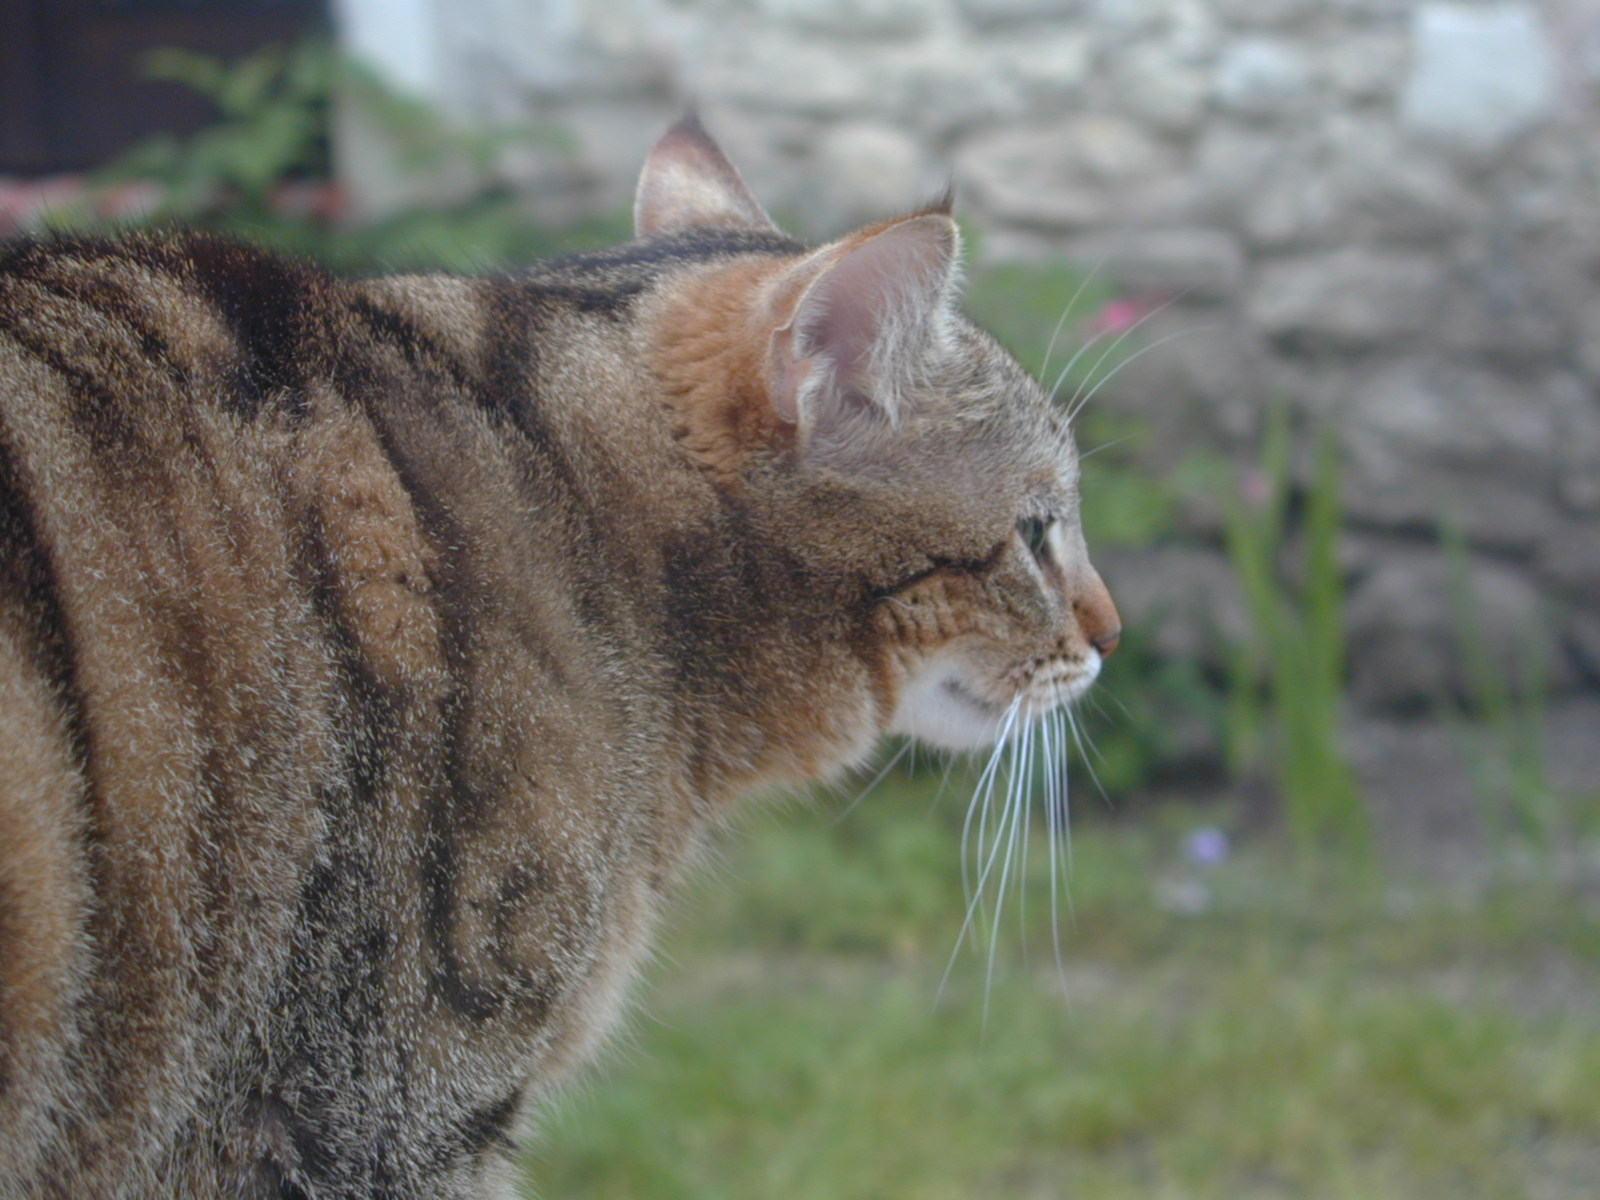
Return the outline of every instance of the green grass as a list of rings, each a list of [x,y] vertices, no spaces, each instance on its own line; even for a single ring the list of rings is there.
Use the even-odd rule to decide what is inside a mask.
[[[1269,411],[1256,497],[1248,497],[1240,487],[1227,506],[1225,547],[1248,607],[1253,636],[1234,650],[1229,721],[1231,766],[1237,774],[1249,774],[1263,757],[1270,766],[1282,804],[1285,823],[1302,855],[1309,859],[1337,851],[1347,864],[1365,859],[1371,850],[1372,822],[1353,770],[1343,750],[1340,730],[1345,678],[1344,572],[1340,560],[1342,509],[1336,448],[1328,428],[1318,428],[1313,439],[1314,466],[1301,520],[1291,522],[1293,436],[1288,408],[1279,404]],[[1299,542],[1298,571],[1287,561],[1295,542]]]
[[[1045,859],[1036,837],[1025,907],[1009,897],[992,980],[984,948],[962,948],[941,995],[939,990],[961,919],[956,799],[930,813],[927,785],[887,783],[835,827],[829,805],[760,817],[682,908],[624,1049],[563,1099],[528,1161],[540,1197],[833,1200],[1011,1197],[1423,1200],[1428,1197],[1590,1197],[1600,1168],[1600,902],[1575,884],[1532,878],[1467,885],[1354,883],[1342,888],[1290,868],[1279,847],[1248,847],[1211,869],[1187,865],[1178,850],[1193,813],[1158,813],[1135,828],[1100,821],[1077,834],[1071,912],[1064,929],[1065,1001],[1051,943]],[[1182,884],[1196,913],[1161,905]]]

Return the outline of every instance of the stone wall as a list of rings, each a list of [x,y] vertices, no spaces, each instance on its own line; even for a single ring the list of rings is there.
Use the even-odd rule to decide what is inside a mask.
[[[1540,629],[1558,646],[1550,680],[1559,690],[1600,687],[1600,3],[1575,0],[711,0],[434,0],[443,50],[439,100],[464,119],[545,118],[572,132],[578,155],[528,153],[509,169],[554,212],[624,204],[642,153],[666,120],[692,97],[770,207],[805,234],[824,234],[916,204],[951,174],[989,256],[1064,255],[1095,266],[1133,298],[1174,300],[1145,330],[1147,345],[1183,329],[1123,372],[1099,401],[1149,418],[1172,459],[1184,446],[1213,444],[1247,460],[1266,405],[1281,400],[1336,424],[1349,511],[1353,690],[1374,706],[1427,701],[1459,671],[1440,521],[1450,520],[1471,540],[1476,607],[1489,641],[1507,652]],[[1124,602],[1148,614],[1164,607],[1163,636],[1180,641],[1201,621],[1228,619],[1228,597],[1214,565],[1188,547],[1156,550],[1109,565]]]

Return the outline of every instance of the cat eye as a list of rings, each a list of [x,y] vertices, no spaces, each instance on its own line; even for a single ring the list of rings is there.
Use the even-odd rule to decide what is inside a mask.
[[[1037,558],[1043,553],[1051,522],[1045,518],[1027,517],[1019,520],[1017,524],[1018,534],[1031,553]]]

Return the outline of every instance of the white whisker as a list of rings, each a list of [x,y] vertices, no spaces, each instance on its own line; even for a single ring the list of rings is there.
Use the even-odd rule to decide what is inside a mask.
[[[983,1024],[986,1028],[1005,894],[1015,854],[1019,823],[1025,810],[1026,779],[1019,760],[1023,758],[1031,738],[1032,722],[1023,725],[1020,735],[1013,743],[1010,759],[1010,770],[1001,819],[997,824],[993,846],[989,858],[990,867],[1004,844],[1005,853],[1001,863],[1001,872],[996,890],[995,911],[989,934],[984,989]],[[980,877],[979,890],[983,891],[984,879]]]
[[[1130,440],[1132,435],[1124,435],[1123,437],[1115,438],[1085,451],[1080,451],[1078,457],[1080,462],[1094,456],[1094,455]]]
[[[1032,807],[1031,803],[1035,777],[1034,764],[1044,740],[1043,724],[1046,718],[1040,717],[1031,722],[1028,752],[1022,765],[1025,781],[1022,804],[1022,834],[1017,882],[1018,902],[1018,920],[1025,965],[1027,960],[1026,915],[1027,882],[1029,871],[1029,838],[1032,822]]]
[[[1145,324],[1179,301],[1187,293],[1180,293],[1143,314],[1127,328],[1119,332],[1087,372],[1087,378],[1091,379],[1104,363],[1122,344]],[[1071,369],[1082,355],[1110,335],[1111,330],[1104,330],[1091,336],[1072,357],[1057,378],[1049,393],[1052,402]],[[1069,422],[1082,407],[1075,396],[1067,405]],[[1082,392],[1081,384],[1077,394]]]
[[[988,876],[993,864],[993,852],[983,855],[989,810],[998,769],[1010,744],[1024,698],[1019,695],[1006,710],[998,739],[975,789],[963,826],[961,849],[962,875],[966,912],[936,994],[936,999],[942,995],[961,947],[970,932],[976,937],[977,929],[974,920],[982,904]],[[973,815],[978,811],[977,856],[972,853]],[[984,859],[974,882],[970,865],[981,855]]]
[[[1106,710],[1102,700],[1109,700],[1117,705],[1123,715],[1131,721],[1133,715],[1126,705],[1111,689],[1109,685],[1105,685],[1088,694],[1086,699],[1093,704],[1096,712],[1105,715]]]
[[[1055,965],[1063,996],[1068,997],[1059,919],[1062,892],[1066,892],[1070,904],[1070,892],[1066,887],[1067,879],[1058,876],[1062,855],[1061,850],[1064,828],[1068,857],[1070,857],[1070,830],[1067,826],[1066,796],[1063,788],[1065,763],[1061,743],[1060,709],[1055,709],[1046,718],[1046,755],[1045,800],[1047,835],[1051,933]]]
[[[964,899],[968,906],[968,921],[964,922],[957,946],[966,933],[973,905],[981,901],[982,880],[977,883],[975,892],[971,876],[971,865],[981,854],[995,779],[1020,711],[1022,697],[1018,697],[1006,711],[996,743],[978,780],[963,823],[960,854]],[[973,819],[976,812],[978,816],[977,844],[979,848],[976,856],[972,851]]]
[[[1072,369],[1083,355],[1112,335],[1109,330],[1104,330],[1089,337],[1074,353],[1058,374],[1047,392],[1052,402],[1056,402],[1057,394]]]
[[[1188,328],[1176,330],[1140,348],[1109,371],[1080,398],[1075,398],[1068,410],[1068,420],[1073,422],[1082,410],[1107,383],[1122,371],[1140,358],[1167,343],[1181,337],[1214,330],[1216,326],[1194,326]]]
[[[1073,713],[1067,709],[1066,718],[1074,738],[1080,750],[1080,757],[1096,789],[1106,803],[1110,803],[1109,797],[1100,781],[1092,761],[1093,745],[1091,740],[1087,738]]]
[[[1042,379],[1048,373],[1049,363],[1055,344],[1061,333],[1067,318],[1085,291],[1104,265],[1104,257],[1086,273],[1059,316],[1048,343],[1039,374]]]
[[[835,827],[851,814],[861,802],[893,769],[899,761],[907,755],[913,743],[909,738],[902,744],[900,748],[832,821],[829,827]]]

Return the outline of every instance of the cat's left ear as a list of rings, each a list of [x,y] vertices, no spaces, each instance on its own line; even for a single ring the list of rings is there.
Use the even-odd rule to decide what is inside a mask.
[[[733,166],[701,124],[695,113],[689,112],[660,138],[647,158],[637,186],[634,209],[635,237],[644,238],[694,228],[745,229],[777,232],[776,227]]]
[[[779,310],[768,349],[768,391],[776,416],[795,427],[801,447],[850,446],[898,423],[907,396],[946,352],[957,283],[960,235],[950,213],[936,209],[863,231],[821,251],[794,268],[777,292]]]

